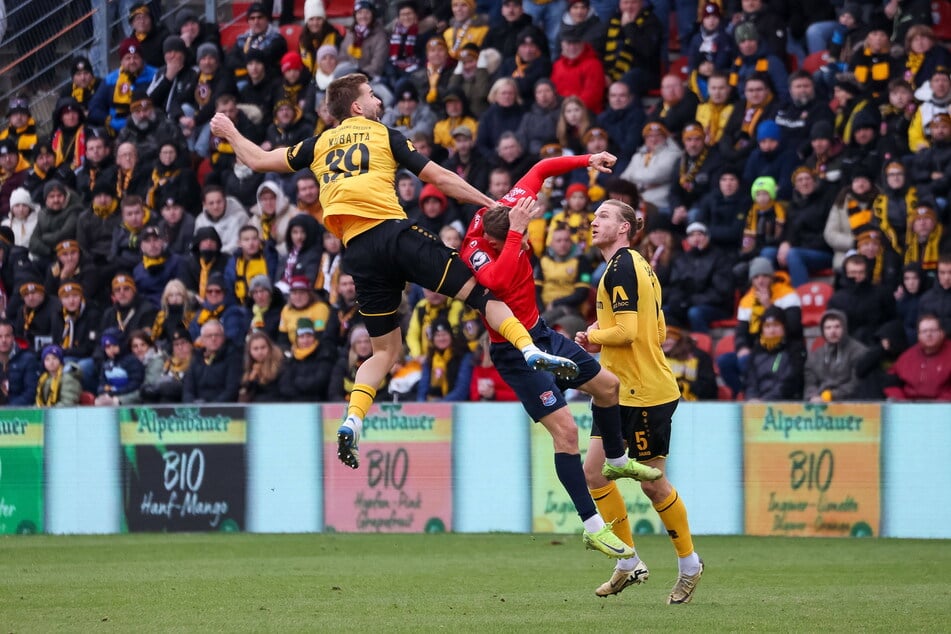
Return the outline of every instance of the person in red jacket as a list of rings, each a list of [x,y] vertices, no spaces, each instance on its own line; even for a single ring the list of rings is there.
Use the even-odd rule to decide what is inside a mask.
[[[893,400],[920,400],[951,401],[951,341],[947,340],[939,319],[935,315],[927,314],[918,318],[918,343],[902,353],[893,366],[889,369],[889,373],[897,377],[898,385],[885,388],[884,392],[886,397]]]
[[[602,63],[592,46],[581,39],[581,34],[569,28],[562,36],[561,45],[561,56],[552,64],[551,80],[560,96],[564,97],[573,96],[579,97],[590,111],[599,114],[603,110],[605,89],[605,75]]]
[[[578,430],[562,391],[570,388],[580,389],[593,396],[592,416],[603,437],[591,439],[592,443],[603,443],[606,457],[602,473],[608,479],[630,477],[639,480],[654,480],[661,476],[660,471],[646,467],[626,456],[622,436],[618,397],[619,381],[582,348],[550,328],[540,317],[535,296],[531,248],[525,235],[538,192],[547,178],[590,166],[607,173],[617,160],[613,155],[603,152],[595,155],[567,156],[545,159],[530,169],[494,207],[479,209],[470,224],[461,251],[462,258],[472,270],[478,283],[504,301],[528,329],[534,342],[540,349],[572,359],[579,368],[578,376],[567,380],[557,379],[549,373],[523,373],[516,362],[517,349],[486,323],[490,341],[490,355],[499,373],[512,388],[533,420],[541,422],[553,437],[556,474],[572,500],[584,525],[583,535],[586,546],[618,559],[631,558],[634,550],[612,531],[613,522],[605,522],[588,490],[579,451]],[[616,515],[622,523],[626,518],[626,513]]]

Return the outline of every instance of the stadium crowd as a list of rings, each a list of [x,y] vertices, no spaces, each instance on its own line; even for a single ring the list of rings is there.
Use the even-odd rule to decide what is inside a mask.
[[[222,112],[263,149],[289,147],[335,126],[322,97],[335,76],[364,72],[386,107],[382,122],[409,137],[416,149],[498,200],[541,157],[611,151],[619,160],[612,175],[584,168],[546,182],[537,200],[544,213],[528,227],[534,249],[537,299],[545,320],[571,337],[593,319],[593,291],[604,270],[589,233],[594,207],[609,197],[631,203],[647,223],[634,242],[662,284],[667,328],[664,348],[686,399],[836,400],[861,399],[951,400],[951,231],[943,231],[951,219],[951,53],[932,27],[931,3],[924,0],[850,1],[712,0],[537,0],[356,2],[347,26],[331,24],[322,0],[307,0],[290,42],[262,2],[247,7],[247,30],[223,47],[218,27],[185,10],[164,24],[149,1],[131,5],[132,35],[119,45],[117,68],[97,78],[87,58],[77,57],[52,117],[52,134],[40,138],[28,98],[11,98],[0,135],[0,403],[44,405],[344,400],[370,347],[338,238],[323,228],[318,183],[309,171],[286,175],[256,173],[236,160],[232,147],[209,131],[210,117]],[[406,354],[379,391],[399,400],[512,400],[515,396],[491,365],[479,315],[455,299],[408,287],[404,315]],[[396,175],[398,201],[418,225],[458,249],[474,211],[407,172]],[[668,36],[669,13],[676,8],[676,37]],[[713,348],[710,332],[725,334]]]

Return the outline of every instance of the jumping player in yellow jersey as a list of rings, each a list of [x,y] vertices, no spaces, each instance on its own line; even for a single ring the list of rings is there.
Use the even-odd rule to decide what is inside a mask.
[[[338,458],[354,470],[359,466],[358,443],[363,420],[375,397],[377,387],[402,354],[403,342],[397,313],[406,281],[461,300],[483,313],[489,325],[521,351],[528,365],[537,370],[547,370],[564,379],[576,376],[579,368],[571,360],[545,353],[532,343],[530,334],[505,305],[479,284],[457,254],[408,219],[397,201],[394,184],[396,168],[405,167],[453,198],[482,207],[496,204],[457,175],[421,156],[402,134],[379,123],[383,103],[374,95],[364,74],[351,74],[332,81],[326,95],[330,113],[339,123],[337,127],[288,148],[265,151],[241,135],[229,118],[217,114],[210,123],[212,133],[232,144],[238,159],[255,171],[286,173],[309,168],[318,179],[324,224],[346,244],[343,266],[354,278],[360,310],[371,338],[374,354],[358,368],[346,418],[338,433]]]
[[[642,225],[631,206],[611,198],[600,205],[591,226],[593,245],[600,250],[608,266],[598,286],[596,302],[597,320],[587,330],[576,335],[576,342],[590,352],[601,352],[600,363],[620,379],[619,397],[623,430],[631,458],[664,471],[669,447],[672,418],[680,397],[679,389],[661,348],[666,336],[660,285],[649,263],[630,246],[631,239]],[[640,485],[662,520],[679,558],[679,576],[667,600],[668,604],[688,604],[703,572],[703,562],[694,550],[684,503],[665,475],[656,481],[644,481]],[[592,436],[584,466],[589,488],[602,516],[625,543],[634,546],[623,498],[614,483],[603,477],[604,449],[599,430],[592,426]],[[634,557],[619,560],[611,579],[595,590],[598,596],[617,594],[627,587],[647,581],[648,569],[635,552]]]

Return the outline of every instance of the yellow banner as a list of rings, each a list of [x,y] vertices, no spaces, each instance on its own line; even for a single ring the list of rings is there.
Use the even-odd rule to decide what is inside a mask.
[[[450,442],[452,438],[452,405],[445,403],[381,403],[372,407],[363,422],[361,439],[373,442],[430,442],[439,443]],[[345,416],[345,407],[341,405],[325,405],[324,410],[324,420],[343,420]],[[339,425],[324,425],[324,442],[336,443],[336,436]]]
[[[190,444],[241,444],[246,442],[246,420],[236,419],[230,415],[236,409],[186,407],[178,408],[162,408],[140,407],[120,411],[120,440],[123,445]]]
[[[31,421],[12,417],[0,419],[0,447],[7,447],[42,446],[44,441],[44,422]]]
[[[580,533],[583,527],[574,505],[557,476],[554,465],[554,456],[551,436],[543,425],[531,421],[526,415],[525,424],[531,425],[531,442],[532,506],[533,532],[544,533]],[[662,525],[651,503],[635,481],[620,479],[617,483],[624,497],[630,525],[634,534],[655,534],[663,531]],[[579,430],[579,442],[582,463],[585,458],[590,438],[592,419],[590,407],[587,403],[573,402],[568,404]]]
[[[764,404],[744,404],[745,532],[752,535],[824,536],[863,536],[879,534],[881,506],[880,465],[881,408],[874,404],[842,403],[830,404],[784,403]]]

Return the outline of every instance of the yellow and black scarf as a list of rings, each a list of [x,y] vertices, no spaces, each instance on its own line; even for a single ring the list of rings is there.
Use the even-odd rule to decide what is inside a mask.
[[[40,377],[37,387],[36,396],[36,405],[42,407],[49,407],[54,405],[59,401],[60,390],[63,372],[63,368],[61,366],[52,377],[48,372],[44,372]],[[49,384],[48,390],[44,389]]]

